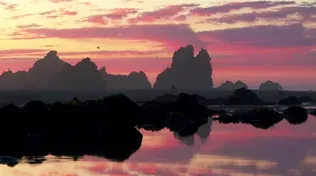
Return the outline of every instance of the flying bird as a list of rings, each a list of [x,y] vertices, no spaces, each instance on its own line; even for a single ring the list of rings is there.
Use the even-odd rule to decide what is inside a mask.
[[[97,49],[100,49],[100,46],[98,46]]]

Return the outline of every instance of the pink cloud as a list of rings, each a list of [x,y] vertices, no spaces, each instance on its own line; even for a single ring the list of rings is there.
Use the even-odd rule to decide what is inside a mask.
[[[50,0],[50,2],[55,3],[66,2],[70,2],[74,0]]]
[[[97,15],[90,16],[83,20],[81,21],[86,22],[100,24],[106,24],[111,20],[120,20],[128,16],[128,15],[137,13],[137,9],[131,8],[118,8],[116,9],[111,9],[109,13]],[[102,10],[103,12],[103,9]]]
[[[187,8],[189,8],[197,6],[197,4],[184,4],[180,5],[172,5],[153,11],[149,12],[145,12],[135,18],[128,19],[130,23],[143,22],[152,22],[158,20],[171,18],[177,15],[181,12],[182,12]]]
[[[197,49],[205,46],[205,43],[201,41],[195,33],[189,26],[184,24],[180,25],[167,24],[165,25],[132,25],[116,27],[94,28],[86,28],[64,29],[50,29],[48,28],[30,29],[21,30],[30,34],[41,35],[45,36],[48,38],[68,38],[72,39],[87,38],[96,38],[130,40],[146,40],[159,42],[165,44],[165,46],[170,48],[173,50],[177,49],[181,46],[191,44],[197,48]]]
[[[8,10],[15,10],[17,6],[17,4],[10,4],[6,6],[5,9]]]
[[[65,11],[61,14],[63,15],[74,16],[78,14],[76,11]]]
[[[0,2],[0,6],[3,6],[5,10],[16,10],[17,4],[11,4],[4,2]]]
[[[59,17],[61,16],[55,15],[50,15],[48,16],[45,17],[48,18],[54,19]]]
[[[28,54],[41,52],[45,52],[48,50],[38,49],[11,49],[9,50],[0,50],[0,57],[13,55],[20,54],[26,55]]]
[[[40,12],[39,15],[50,15],[57,12],[57,10],[50,10],[48,11]]]
[[[278,26],[268,25],[256,26],[228,29],[211,31],[199,32],[198,35],[202,38],[208,38],[215,43],[221,44],[222,43],[233,43],[236,45],[243,45],[257,47],[281,47],[279,48],[293,47],[316,46],[316,29],[311,28],[307,28],[300,24],[290,24],[292,25]]]
[[[111,10],[112,11],[104,16],[111,19],[121,19],[127,17],[128,15],[137,13],[137,9],[131,8],[119,8],[115,9]]]
[[[209,16],[213,14],[224,13],[228,13],[235,10],[239,10],[243,8],[262,9],[264,9],[272,7],[287,5],[294,5],[297,3],[294,1],[251,1],[249,2],[236,2],[228,3],[221,5],[212,6],[208,7],[199,7],[191,10],[191,12],[193,15],[204,16]]]
[[[33,28],[40,27],[40,25],[33,23],[32,24],[24,25],[19,25],[16,27],[21,28]]]
[[[15,20],[18,19],[28,17],[33,15],[35,14],[29,13],[27,14],[19,15],[13,16],[10,18]]]
[[[83,22],[87,22],[92,23],[99,24],[103,25],[108,23],[105,21],[104,15],[93,15],[95,16],[91,16],[81,21]]]

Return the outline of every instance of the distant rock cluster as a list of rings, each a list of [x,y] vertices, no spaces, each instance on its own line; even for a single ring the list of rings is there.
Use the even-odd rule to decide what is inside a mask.
[[[100,74],[102,78],[108,82],[107,88],[110,89],[150,89],[151,87],[151,85],[147,78],[146,74],[143,72],[142,71],[138,72],[132,72],[128,75],[115,75],[107,73],[105,67],[102,67],[99,71]]]
[[[218,89],[223,90],[234,90],[242,88],[248,88],[247,84],[246,84],[243,82],[239,80],[234,83],[230,81],[226,81],[218,87]]]
[[[57,54],[57,51],[49,51],[44,58],[37,60],[29,71],[19,71],[15,73],[9,70],[0,74],[0,90],[41,90],[45,89],[56,90],[102,90],[106,89],[125,90],[140,90],[151,89],[152,87],[145,73],[141,71],[137,72],[134,71],[127,75],[116,75],[108,73],[105,67],[98,69],[95,63],[89,58],[85,58],[80,61],[76,65],[72,65],[60,59]],[[167,68],[159,74],[153,87],[155,89],[168,90],[177,89],[182,91],[189,90],[211,90],[213,86],[211,59],[207,49],[201,49],[195,57],[194,53],[194,49],[192,45],[180,48],[173,54],[171,66]],[[226,81],[217,88],[220,90],[236,90],[242,88],[248,88],[247,84],[239,80],[234,83],[230,81]],[[275,82],[267,81],[259,86],[259,90],[272,91],[279,91],[283,90],[282,86]]]
[[[172,59],[172,63],[170,68],[166,68],[163,72],[158,75],[154,87],[156,89],[179,89],[186,90],[184,89],[191,90],[205,90],[213,88],[212,71],[212,67],[210,63],[211,59],[206,49],[201,49],[198,54],[194,57],[194,50],[193,46],[189,45],[185,47],[182,47],[175,52]]]
[[[280,90],[279,91],[283,90],[283,88],[279,83],[270,81],[267,81],[263,83],[259,86],[259,90],[270,91]]]
[[[5,90],[43,89],[60,90],[93,90],[97,89],[101,90],[106,89],[123,89],[127,90],[134,89],[151,89],[152,87],[144,72],[132,72],[128,75],[115,75],[108,73],[104,67],[98,70],[97,66],[92,62],[90,58],[84,58],[74,66],[61,60],[57,55],[57,51],[50,51],[44,58],[35,62],[32,68],[30,68],[28,72],[24,71],[20,71],[15,73],[11,71],[4,72],[0,77],[0,89]],[[203,48],[194,58],[194,51],[193,46],[189,45],[185,47],[182,47],[174,53],[171,66],[158,75],[154,88],[159,89],[195,89],[209,89],[213,87],[212,74],[212,68],[210,62],[211,59],[207,51]]]
[[[15,73],[9,70],[3,73],[0,77],[0,90],[32,90],[36,89],[65,90],[92,90],[115,89],[150,89],[151,86],[144,72],[133,72],[128,75],[113,75],[106,72],[104,67],[99,70],[94,62],[92,62],[90,58],[84,58],[74,66],[61,60],[57,55],[57,51],[50,51],[44,58],[35,62],[32,68],[30,68],[28,72],[24,71],[19,71]]]

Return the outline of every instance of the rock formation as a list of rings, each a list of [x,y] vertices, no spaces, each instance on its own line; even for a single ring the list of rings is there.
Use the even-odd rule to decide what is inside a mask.
[[[107,83],[101,76],[94,62],[92,62],[90,58],[86,58],[78,62],[75,66],[69,65],[64,65],[60,72],[56,75],[56,76],[49,84],[49,88],[51,89],[72,90],[72,89],[77,90],[101,90],[106,88]]]
[[[141,71],[139,72],[132,72],[128,75],[115,75],[107,73],[105,67],[102,67],[99,71],[102,78],[108,82],[107,89],[121,89],[119,90],[126,89],[140,89],[138,90],[145,89],[151,89],[151,85],[147,78],[147,77],[145,73]]]
[[[260,100],[256,93],[246,88],[241,88],[234,91],[233,95],[229,96],[227,101],[226,104],[229,105],[261,105],[263,104],[262,100]]]
[[[19,71],[15,73],[13,73],[10,69],[9,71],[3,72],[0,77],[0,89],[4,90],[15,89],[21,89],[25,85],[27,78],[27,72],[23,71]]]
[[[189,45],[185,47],[182,47],[175,52],[172,59],[172,63],[170,68],[166,68],[163,72],[158,75],[154,87],[156,89],[173,89],[171,88],[180,89],[194,90],[203,89],[209,89],[213,87],[212,74],[212,68],[210,62],[211,59],[206,49],[202,49],[194,58],[194,50],[193,46]]]
[[[279,100],[278,104],[281,105],[301,105],[302,103],[302,101],[300,100],[301,99],[295,96],[290,96],[285,98],[280,100]]]
[[[28,74],[28,79],[27,88],[29,89],[33,88],[29,85],[37,85],[37,88],[47,88],[48,85],[51,80],[60,72],[64,65],[66,65],[70,66],[71,65],[61,60],[57,55],[57,51],[51,51],[47,53],[47,54],[44,58],[39,60],[34,63],[33,67],[29,69]]]
[[[270,81],[265,81],[267,82],[263,83],[259,86],[259,90],[269,91],[282,90],[283,90],[283,88],[279,83]]]
[[[225,90],[234,90],[242,88],[248,88],[248,86],[244,83],[241,81],[239,80],[234,83],[230,81],[226,81],[218,87],[218,89]]]

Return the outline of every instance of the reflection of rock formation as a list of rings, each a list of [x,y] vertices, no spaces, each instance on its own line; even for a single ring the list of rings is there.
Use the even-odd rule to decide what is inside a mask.
[[[308,113],[306,109],[300,106],[291,106],[285,110],[283,114],[285,119],[291,124],[301,124],[307,121],[308,117]]]
[[[222,86],[218,87],[218,89],[225,90],[234,90],[242,88],[248,88],[248,86],[244,83],[242,81],[238,80],[238,81],[234,83],[230,81],[226,81],[222,84],[220,85]]]
[[[91,58],[85,58],[79,62],[74,66],[68,65],[64,65],[60,72],[56,75],[56,76],[49,84],[49,88],[52,89],[56,89],[69,90],[73,89],[76,90],[81,89],[88,90],[105,89],[107,84],[107,82],[102,78],[97,69],[97,66],[89,59]]]
[[[264,129],[268,129],[278,123],[283,119],[281,114],[271,109],[267,108],[261,108],[253,110],[252,111],[239,114],[235,113],[231,114],[223,114],[221,115],[217,118],[214,119],[217,120],[221,123],[226,123],[224,124],[233,123],[243,123],[250,124],[255,127],[258,128]]]
[[[174,53],[172,63],[170,68],[168,68],[158,75],[155,83],[154,88],[159,89],[172,89],[173,87],[177,89],[209,89],[213,87],[212,74],[212,68],[210,62],[211,59],[207,51],[203,48],[194,58],[194,51],[193,46],[189,45],[190,46],[182,47]]]
[[[101,75],[108,83],[107,89],[150,89],[151,87],[151,85],[147,78],[146,74],[145,73],[141,71],[139,72],[132,72],[128,75],[116,75],[110,74],[106,72],[105,67],[102,67],[99,71]]]
[[[268,129],[278,123],[284,119],[285,119],[291,124],[301,124],[307,121],[308,117],[308,113],[306,109],[300,106],[291,106],[284,111],[283,114],[281,114],[277,112],[272,109],[266,108],[261,108],[255,109],[249,112],[244,112],[239,114],[235,112],[231,114],[225,113],[220,114],[218,118],[214,118],[214,120],[218,120],[221,123],[243,123],[250,124],[255,127],[258,128],[264,129]]]
[[[182,144],[185,144],[190,146],[194,145],[194,134],[192,135],[184,136],[180,136],[179,133],[175,132],[173,132],[175,138],[179,140]]]
[[[209,118],[207,123],[204,124],[200,126],[196,134],[200,137],[203,143],[205,143],[207,140],[210,134],[211,130],[212,122],[212,118]]]
[[[200,137],[202,141],[202,143],[206,143],[207,140],[209,136],[211,131],[212,119],[213,118],[209,118],[207,123],[204,124],[200,126],[196,132],[197,133],[193,134],[185,136],[179,134],[179,132],[175,131],[173,131],[174,137],[180,141],[182,143],[188,145],[193,145],[195,141],[195,134],[197,134],[196,135]]]
[[[283,88],[279,83],[270,81],[265,81],[267,82],[263,83],[259,86],[259,90],[272,91],[279,90],[283,90]]]

